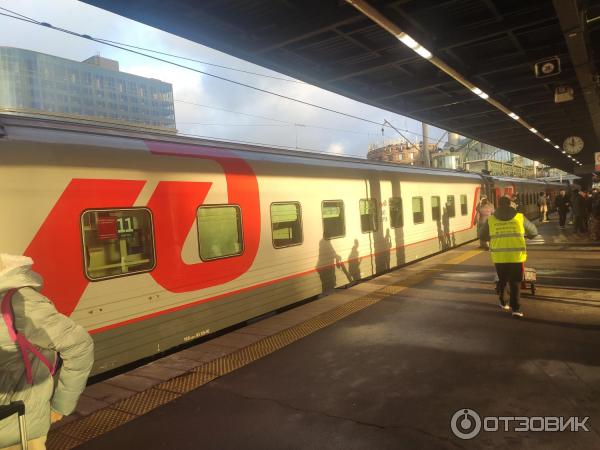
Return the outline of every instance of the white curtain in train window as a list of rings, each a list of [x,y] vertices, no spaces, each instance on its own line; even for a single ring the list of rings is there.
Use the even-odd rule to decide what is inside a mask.
[[[372,232],[377,231],[377,203],[375,199],[360,199],[359,202],[359,208],[361,220],[361,228],[363,233]]]
[[[275,248],[287,247],[302,244],[302,233],[301,210],[299,202],[290,202],[286,203],[275,203],[271,204],[271,216],[273,244]]]
[[[332,200],[330,201],[322,201],[323,239],[332,239],[345,236],[345,228],[344,205],[343,201],[339,200]]]
[[[399,197],[393,197],[389,199],[390,223],[391,228],[398,228],[403,227],[403,218],[402,199]]]
[[[419,224],[424,222],[424,206],[422,197],[412,197],[413,224]]]
[[[447,198],[446,205],[447,213],[448,217],[455,217],[456,213],[455,206],[455,196],[453,195],[448,195]]]
[[[432,220],[437,221],[441,220],[441,211],[440,204],[441,206],[440,197],[438,196],[433,196],[432,195],[431,200]]]
[[[241,212],[239,206],[233,205],[217,205],[213,206],[203,206],[198,208],[197,215],[199,251],[200,258],[204,261],[227,257],[235,256],[241,254],[243,250],[243,241],[241,219]]]
[[[468,204],[467,195],[460,195],[460,199],[461,213],[463,216],[468,214]]]

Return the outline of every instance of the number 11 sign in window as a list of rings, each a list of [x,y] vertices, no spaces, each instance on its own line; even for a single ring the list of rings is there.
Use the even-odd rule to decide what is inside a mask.
[[[151,212],[145,208],[132,208],[128,209],[114,209],[86,210],[81,217],[81,224],[86,276],[92,281],[150,271],[155,265],[154,239]]]

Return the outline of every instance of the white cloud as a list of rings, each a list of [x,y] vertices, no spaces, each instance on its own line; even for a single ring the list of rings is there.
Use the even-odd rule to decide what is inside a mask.
[[[118,60],[122,71],[162,80],[173,84],[175,99],[271,118],[305,126],[288,126],[280,122],[244,116],[204,107],[198,107],[180,102],[175,103],[178,129],[183,132],[217,138],[255,142],[264,144],[304,148],[364,156],[370,143],[381,142],[381,126],[353,119],[223,81],[163,62],[16,20],[0,17],[0,41],[5,45],[19,47],[80,61],[96,54]],[[190,41],[73,0],[22,0],[17,3],[7,0],[0,0],[0,5],[42,21],[78,32],[142,47],[255,72],[281,76],[277,73]],[[419,122],[364,104],[307,84],[293,83],[259,77],[177,59],[178,63],[264,89],[381,123],[385,118],[400,128],[408,128],[418,135],[421,131]],[[390,139],[398,134],[387,127],[384,135]],[[437,139],[442,132],[430,129],[431,139]],[[190,125],[197,122],[205,125]]]

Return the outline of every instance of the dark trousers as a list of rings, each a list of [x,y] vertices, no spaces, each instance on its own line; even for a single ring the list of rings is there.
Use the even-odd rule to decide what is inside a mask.
[[[566,219],[568,211],[568,209],[559,208],[558,210],[559,216],[559,225],[560,227],[564,227],[566,223]]]
[[[511,309],[515,312],[519,311],[520,307],[520,296],[521,282],[523,278],[523,263],[496,263],[495,265],[499,280],[498,288],[500,295],[500,300],[503,305],[505,303],[504,294],[505,289],[508,283],[510,289],[510,303]]]
[[[574,216],[574,226],[575,232],[585,233],[587,231],[585,218],[582,214],[578,214]]]

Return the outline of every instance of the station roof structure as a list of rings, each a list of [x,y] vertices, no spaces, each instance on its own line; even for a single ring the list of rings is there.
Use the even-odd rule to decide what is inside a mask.
[[[173,0],[167,4],[160,0],[85,0],[85,2],[374,106],[423,121],[571,172],[591,173],[594,152],[600,151],[600,0],[424,0],[370,1],[348,0]],[[560,59],[560,74],[541,78],[535,76],[534,63],[555,56]],[[574,158],[583,163],[582,168],[562,153],[564,140],[572,136],[580,136],[585,148]],[[565,85],[573,89],[574,100],[555,104],[555,88]]]

